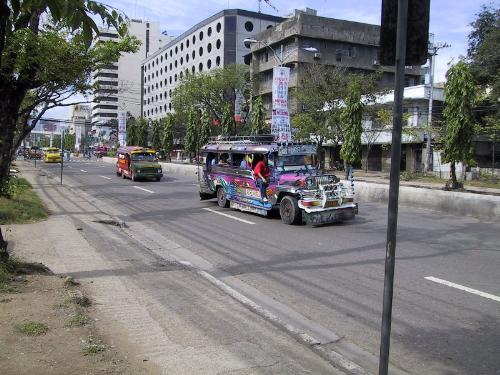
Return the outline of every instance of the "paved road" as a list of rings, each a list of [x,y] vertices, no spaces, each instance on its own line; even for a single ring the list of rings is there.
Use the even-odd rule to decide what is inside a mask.
[[[264,305],[279,310],[297,325],[313,330],[324,345],[348,354],[351,343],[376,356],[378,352],[385,250],[386,210],[385,205],[365,203],[360,206],[360,215],[352,222],[316,228],[305,226],[285,226],[277,216],[269,218],[219,208],[214,201],[199,202],[194,177],[167,176],[160,182],[134,182],[116,177],[113,165],[93,161],[74,161],[66,165],[65,174],[80,185],[83,190],[121,209],[126,222],[143,222],[213,264],[212,274],[232,283]],[[470,218],[449,216],[430,211],[400,207],[391,351],[391,362],[412,374],[500,374],[500,225]],[[41,166],[56,171],[57,165]],[[334,331],[339,337],[331,336]]]

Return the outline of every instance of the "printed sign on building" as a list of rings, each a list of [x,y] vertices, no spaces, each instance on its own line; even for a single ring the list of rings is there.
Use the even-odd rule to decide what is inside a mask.
[[[288,89],[290,70],[288,67],[273,67],[273,74],[272,97],[272,117],[271,132],[275,137],[276,141],[281,142],[291,142],[291,135],[290,122],[288,108]]]
[[[121,146],[125,146],[127,145],[126,138],[126,112],[122,111],[118,113],[118,141],[120,145]]]
[[[75,147],[77,151],[80,151],[81,147],[82,135],[82,126],[79,124],[75,124]]]

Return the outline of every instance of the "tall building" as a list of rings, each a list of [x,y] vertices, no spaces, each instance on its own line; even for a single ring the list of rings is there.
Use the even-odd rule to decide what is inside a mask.
[[[117,127],[118,111],[128,112],[137,118],[141,113],[141,61],[149,55],[159,49],[162,44],[170,39],[170,37],[160,33],[160,26],[158,22],[149,22],[138,20],[131,20],[128,26],[129,34],[134,36],[142,42],[137,53],[122,54],[118,61],[94,73],[93,83],[99,83],[99,89],[96,91],[92,108],[92,125],[103,128],[100,133],[107,128]],[[116,31],[108,29],[101,29],[96,41],[118,40],[119,36]]]
[[[77,150],[81,150],[83,145],[88,138],[91,131],[92,126],[91,119],[91,108],[89,104],[78,104],[70,106],[70,115],[69,122],[70,120],[69,133],[76,135],[76,140],[75,147]]]
[[[271,110],[273,67],[279,64],[282,50],[283,65],[290,68],[290,75],[289,88],[291,92],[300,85],[299,77],[302,70],[309,64],[315,63],[348,68],[358,72],[373,72],[379,69],[384,69],[380,85],[388,87],[392,85],[394,80],[394,67],[380,67],[378,57],[380,26],[318,16],[315,10],[307,8],[305,11],[297,10],[286,20],[273,28],[262,32],[254,38],[261,43],[252,43],[251,52],[248,56],[252,74],[256,83],[254,95],[262,95],[264,106],[269,117]],[[406,73],[406,87],[422,83],[423,77],[420,67],[408,67]],[[291,94],[289,108],[291,114],[297,111],[297,104]]]
[[[149,55],[142,63],[142,115],[149,119],[159,119],[172,110],[171,97],[174,89],[185,74],[204,72],[219,67],[224,67],[231,64],[244,62],[244,56],[251,50],[243,43],[244,39],[253,37],[261,31],[272,27],[281,22],[283,18],[265,14],[237,9],[231,9],[222,11],[200,22],[167,44],[159,50]]]

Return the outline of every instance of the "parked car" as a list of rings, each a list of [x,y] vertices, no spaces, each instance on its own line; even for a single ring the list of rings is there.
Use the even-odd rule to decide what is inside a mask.
[[[32,146],[31,148],[27,149],[27,152],[25,152],[25,157],[29,159],[41,159],[42,157],[42,150],[37,146]]]

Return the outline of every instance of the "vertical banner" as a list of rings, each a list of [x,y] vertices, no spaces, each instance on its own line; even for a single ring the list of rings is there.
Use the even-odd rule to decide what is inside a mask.
[[[273,70],[272,99],[272,115],[271,134],[274,135],[277,142],[291,142],[291,134],[290,121],[288,109],[288,88],[290,73],[290,68],[286,67],[274,67]]]
[[[125,146],[127,145],[126,134],[126,112],[122,111],[118,113],[118,139],[120,146]]]
[[[75,126],[75,149],[78,151],[80,151],[81,147],[82,135],[82,127],[80,123],[76,123]]]

